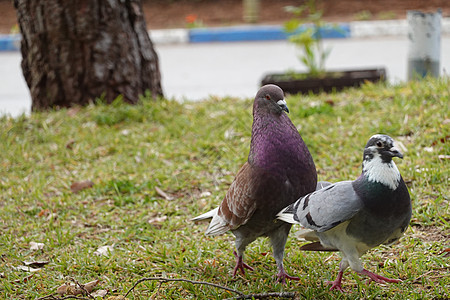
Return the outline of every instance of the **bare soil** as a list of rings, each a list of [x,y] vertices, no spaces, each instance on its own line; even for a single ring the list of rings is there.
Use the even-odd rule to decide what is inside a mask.
[[[191,23],[207,27],[237,25],[245,23],[243,19],[243,0],[143,0],[143,6],[148,28],[152,29],[173,28],[186,28]],[[390,19],[402,19],[406,17],[407,10],[418,10],[426,12],[433,12],[441,7],[444,18],[450,16],[450,0],[373,0],[369,1],[353,0],[323,0],[319,2],[324,12],[324,19],[333,22],[359,20]],[[284,10],[285,6],[292,5],[297,6],[304,1],[284,0],[261,0],[259,24],[281,24],[293,16]],[[17,20],[12,0],[0,0],[0,33],[8,33],[17,30]]]

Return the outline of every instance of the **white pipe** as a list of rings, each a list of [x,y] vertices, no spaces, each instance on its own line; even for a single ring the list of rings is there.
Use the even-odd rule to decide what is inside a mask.
[[[408,54],[408,69],[407,74],[408,80],[425,77],[427,75],[438,77],[440,72],[440,50],[441,28],[441,20],[442,16],[440,8],[436,13],[423,13],[419,11],[407,11],[409,49]]]

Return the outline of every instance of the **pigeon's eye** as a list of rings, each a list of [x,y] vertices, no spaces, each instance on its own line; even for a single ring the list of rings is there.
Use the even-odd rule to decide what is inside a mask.
[[[270,95],[266,95],[265,97],[268,101],[269,100],[271,99]]]
[[[380,141],[379,141],[376,143],[377,147],[383,147],[383,143]]]

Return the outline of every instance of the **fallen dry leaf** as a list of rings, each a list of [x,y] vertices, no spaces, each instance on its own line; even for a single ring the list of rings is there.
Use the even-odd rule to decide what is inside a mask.
[[[92,293],[91,292],[91,296],[95,298],[98,297],[105,297],[107,295],[108,291],[106,290],[98,290],[96,291]]]
[[[42,243],[30,242],[30,250],[42,250],[44,248],[44,244]]]
[[[66,294],[69,295],[75,295],[75,296],[83,293],[83,290],[79,287],[78,287],[74,284],[65,284],[59,287],[58,288],[56,292],[61,296]]]
[[[159,195],[169,201],[173,200],[175,198],[171,196],[164,192],[163,190],[156,186],[155,189],[158,195]]]
[[[97,249],[94,253],[95,255],[102,256],[108,256],[113,250],[113,246],[107,245],[106,246],[102,246]]]
[[[60,296],[67,295],[75,295],[83,294],[84,291],[88,291],[86,292],[91,293],[93,289],[99,282],[99,280],[95,280],[82,285],[81,284],[82,287],[74,283],[65,283],[59,287],[58,287],[56,291]]]
[[[200,195],[201,198],[208,197],[209,197],[213,194],[211,192],[207,191],[203,191]]]
[[[50,214],[50,210],[48,209],[44,209],[40,211],[37,215],[38,217],[47,216]]]
[[[27,269],[21,268],[22,271],[36,272],[37,271],[44,266],[49,263],[48,261],[44,260],[39,260],[35,261],[25,261],[21,262],[26,266],[20,266],[22,267],[29,268]]]
[[[94,184],[93,182],[89,180],[84,180],[86,181],[74,182],[70,187],[71,191],[74,193],[76,193],[82,190],[89,188],[91,188]]]
[[[163,215],[164,216],[156,217],[155,217],[149,220],[148,223],[151,224],[159,224],[166,220],[167,218],[167,216]]]
[[[26,266],[34,268],[41,268],[50,262],[48,261],[23,261],[22,263]]]
[[[27,272],[36,272],[40,270],[40,268],[34,268],[27,266],[19,266],[17,267],[13,267],[14,269]]]
[[[74,141],[76,140],[72,139],[68,141],[65,146],[67,149],[73,149],[73,144],[76,142]]]
[[[100,282],[99,280],[96,280],[89,282],[85,284],[84,283],[84,287],[89,293],[92,292],[93,288]]]
[[[60,286],[59,286],[56,291],[56,293],[57,293],[61,296],[65,294],[66,294],[67,290],[67,289],[69,286],[68,284],[64,284]]]
[[[450,248],[448,248],[444,249],[440,254],[439,252],[440,256],[442,254],[444,254],[445,257],[449,257],[450,255]]]

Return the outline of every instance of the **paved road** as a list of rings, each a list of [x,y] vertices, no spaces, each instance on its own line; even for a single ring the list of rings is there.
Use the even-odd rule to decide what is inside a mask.
[[[297,58],[298,51],[294,46],[285,41],[272,41],[270,42],[249,42],[190,44],[174,44],[156,45],[156,49],[159,55],[163,87],[166,97],[181,100],[199,100],[207,98],[209,95],[226,96],[253,97],[258,88],[260,79],[266,72],[282,72],[288,69],[304,70]],[[324,41],[326,47],[331,47],[332,51],[327,64],[328,69],[374,67],[383,66],[387,69],[389,81],[393,83],[406,80],[407,56],[407,39],[402,37],[377,37],[362,39],[329,39]],[[29,112],[31,102],[28,89],[24,81],[20,67],[21,56],[19,52],[0,52],[0,113],[6,112],[14,116],[24,111]],[[441,41],[441,73],[450,70],[450,36],[444,36]]]

